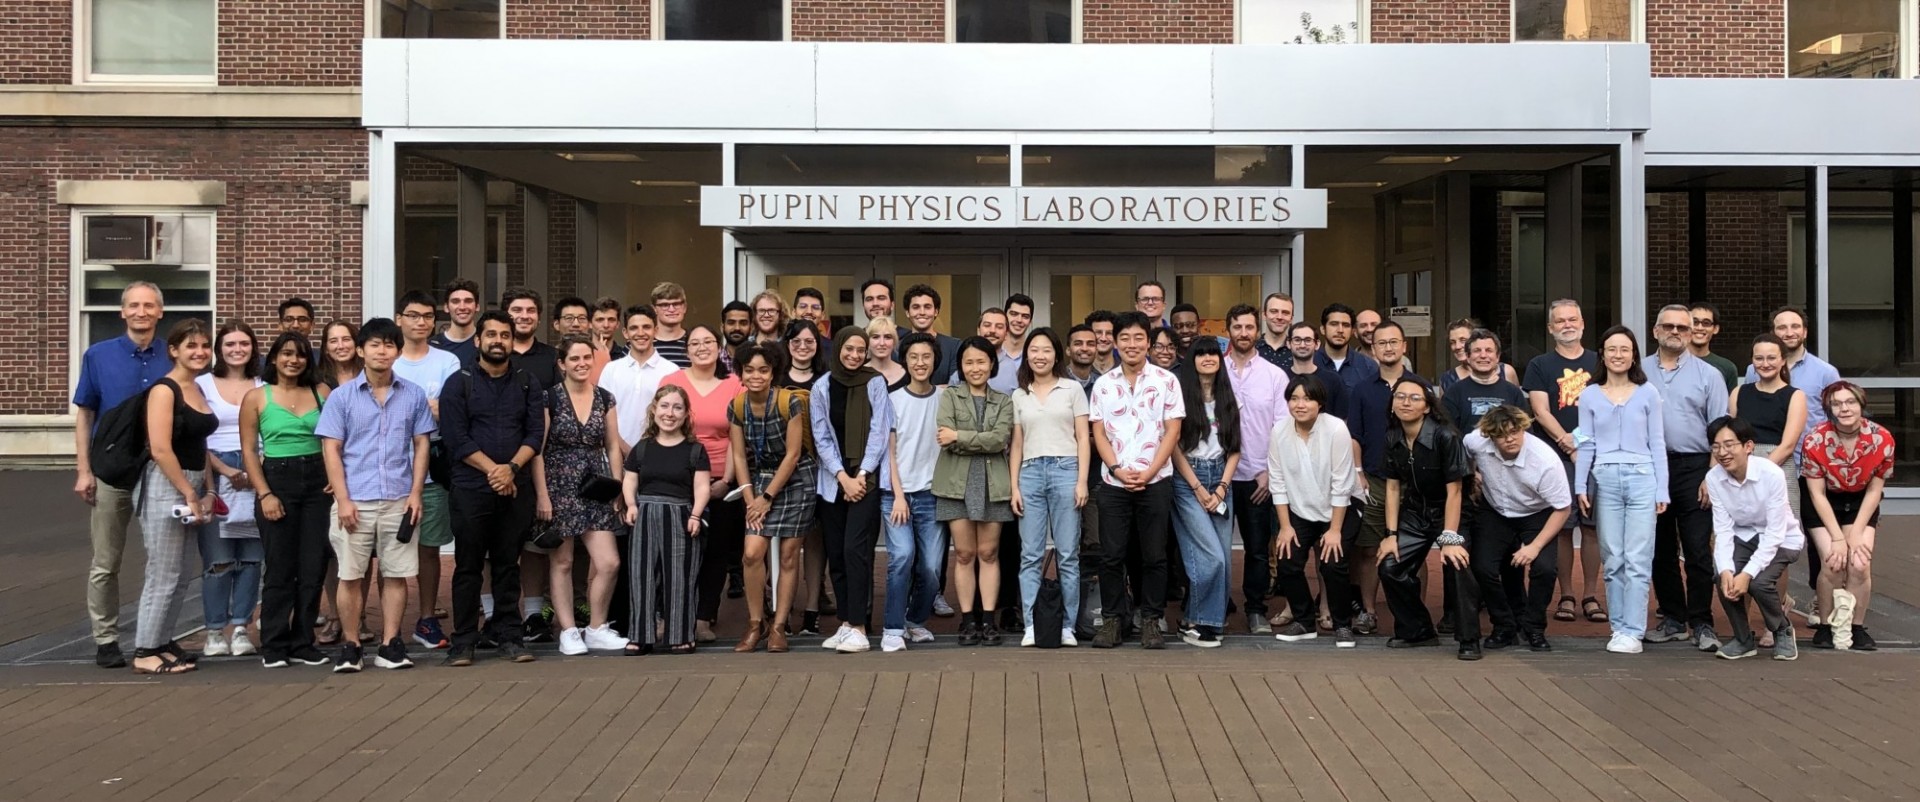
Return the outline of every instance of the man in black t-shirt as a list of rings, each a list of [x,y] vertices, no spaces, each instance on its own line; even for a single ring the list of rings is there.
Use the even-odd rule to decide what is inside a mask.
[[[1453,384],[1443,396],[1443,405],[1456,429],[1464,434],[1474,430],[1482,416],[1488,411],[1503,404],[1525,409],[1531,406],[1527,393],[1503,377],[1504,367],[1501,362],[1501,345],[1497,335],[1487,329],[1474,329],[1464,347],[1469,375]]]
[[[1567,298],[1554,301],[1548,311],[1548,328],[1555,348],[1529,361],[1521,383],[1528,395],[1537,435],[1557,449],[1572,486],[1573,457],[1577,446],[1573,433],[1579,422],[1579,396],[1588,384],[1604,379],[1596,354],[1583,348],[1584,320],[1578,302]],[[1566,531],[1557,547],[1558,577],[1561,587],[1561,608],[1555,616],[1567,621],[1575,595],[1573,585],[1573,532],[1576,526],[1581,533],[1580,546],[1585,593],[1580,602],[1589,620],[1605,620],[1598,598],[1601,594],[1599,577],[1600,551],[1592,520],[1575,505],[1567,519]],[[1585,488],[1571,488],[1576,496],[1586,492]]]

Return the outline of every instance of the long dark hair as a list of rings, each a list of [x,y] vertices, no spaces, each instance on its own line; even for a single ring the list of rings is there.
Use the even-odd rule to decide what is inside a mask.
[[[1631,382],[1637,385],[1643,385],[1649,380],[1641,364],[1638,340],[1632,329],[1622,325],[1616,325],[1606,330],[1598,340],[1601,373],[1599,382],[1604,384],[1609,373],[1605,363],[1605,343],[1615,335],[1625,335],[1628,339],[1634,355],[1625,374]]]
[[[296,380],[296,386],[310,388],[319,384],[320,367],[316,359],[311,341],[306,335],[292,331],[284,331],[278,335],[266,353],[266,361],[269,371],[267,384],[277,384],[279,379],[278,369],[273,366],[276,357],[287,344],[293,344],[297,354],[306,360],[307,366]]]
[[[1208,335],[1196,338],[1187,359],[1176,367],[1175,373],[1179,380],[1188,420],[1193,421],[1206,409],[1202,382],[1210,382],[1214,405],[1212,424],[1217,425],[1219,442],[1224,452],[1229,454],[1241,451],[1240,416],[1236,397],[1227,375],[1224,358],[1217,339]],[[1182,425],[1178,448],[1183,452],[1191,452],[1203,442],[1207,433],[1202,427]],[[1209,379],[1200,376],[1195,367],[1196,357],[1209,355],[1221,359],[1221,368]]]
[[[1427,406],[1427,410],[1424,416],[1428,423],[1447,427],[1451,425],[1449,416],[1440,402],[1439,394],[1434,386],[1411,374],[1403,374],[1390,388],[1389,407],[1386,413],[1389,431],[1393,431],[1393,427],[1400,425],[1400,420],[1393,414],[1391,396],[1399,394],[1402,385],[1411,385],[1419,389]]]
[[[211,373],[216,378],[225,378],[231,371],[220,351],[222,342],[227,335],[233,333],[241,333],[247,337],[251,349],[248,357],[240,367],[242,377],[248,379],[258,378],[260,374],[259,345],[254,330],[246,322],[236,319],[232,319],[220,324],[213,342],[215,357]]]
[[[1060,379],[1067,376],[1066,368],[1067,354],[1060,336],[1050,327],[1041,327],[1030,332],[1026,343],[1022,349],[1022,358],[1017,372],[1018,386],[1022,389],[1026,389],[1038,378],[1031,368],[1030,362],[1026,357],[1027,352],[1036,341],[1043,339],[1054,348],[1054,362],[1050,375]]]
[[[810,370],[812,376],[816,377],[826,374],[829,369],[825,354],[830,346],[830,341],[823,337],[814,325],[804,320],[794,320],[788,323],[781,340],[780,347],[786,358],[781,361],[787,364],[787,370],[802,366],[794,364],[791,349],[792,340],[803,330],[809,332],[816,342],[816,352],[812,360],[805,366]]]

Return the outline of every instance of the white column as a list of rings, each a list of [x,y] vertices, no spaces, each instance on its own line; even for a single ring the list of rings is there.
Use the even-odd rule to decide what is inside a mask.
[[[1645,151],[1642,134],[1636,133],[1620,146],[1616,161],[1614,210],[1618,224],[1620,320],[1635,331],[1646,331],[1649,325],[1645,230]]]
[[[1810,229],[1814,238],[1814,264],[1816,293],[1812,301],[1817,353],[1832,356],[1830,317],[1831,302],[1830,279],[1829,206],[1829,168],[1823,165],[1813,168],[1809,213]]]
[[[361,279],[361,318],[374,313],[384,314],[392,309],[396,300],[397,270],[397,227],[401,218],[396,149],[393,142],[380,131],[369,131],[369,197],[363,224]]]

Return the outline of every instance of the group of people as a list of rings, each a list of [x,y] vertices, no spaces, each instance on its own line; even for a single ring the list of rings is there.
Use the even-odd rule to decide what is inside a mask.
[[[1391,616],[1390,648],[1430,646],[1452,634],[1462,660],[1516,645],[1546,651],[1548,620],[1609,622],[1612,653],[1680,640],[1725,658],[1798,655],[1784,573],[1804,552],[1818,591],[1806,610],[1816,648],[1874,648],[1864,624],[1879,503],[1894,460],[1892,435],[1865,416],[1865,393],[1807,350],[1805,315],[1783,308],[1754,343],[1745,376],[1711,349],[1719,314],[1707,303],[1660,309],[1649,354],[1629,327],[1611,327],[1589,351],[1579,304],[1562,299],[1548,310],[1553,347],[1518,371],[1503,361],[1501,338],[1469,319],[1447,326],[1453,362],[1430,381],[1414,373],[1406,329],[1373,311],[1328,304],[1316,323],[1294,320],[1294,301],[1282,292],[1226,310],[1223,336],[1203,334],[1199,313],[1151,280],[1136,287],[1134,310],[1096,312],[1064,329],[1035,325],[1035,302],[1020,293],[981,313],[972,337],[938,332],[942,296],[924,283],[895,296],[890,282],[870,278],[858,290],[866,324],[830,327],[817,289],[727,303],[717,326],[690,322],[685,289],[667,281],[642,304],[563,298],[546,310],[535,292],[511,289],[487,312],[472,282],[404,294],[391,318],[326,323],[315,346],[313,305],[290,298],[267,348],[245,322],[180,321],[159,340],[160,288],[136,281],[121,296],[125,334],[87,349],[75,390],[78,494],[93,507],[89,605],[100,666],[119,667],[117,573],[129,519],[137,514],[148,554],[132,669],[153,675],[194,671],[199,656],[175,641],[191,537],[201,558],[208,652],[361,671],[366,641],[379,668],[410,667],[408,640],[464,667],[484,648],[516,663],[535,659],[524,643],[557,640],[560,653],[686,654],[713,640],[723,598],[745,598],[747,624],[733,650],[787,652],[794,634],[826,634],[820,645],[845,653],[871,650],[876,613],[883,652],[935,640],[928,620],[958,613],[960,645],[1066,645],[1217,646],[1237,613],[1247,633],[1298,643],[1327,633],[1343,648],[1381,629],[1379,599]],[[149,462],[131,490],[95,480],[88,458],[96,425],[123,403],[142,406]],[[440,552],[454,552],[450,611],[439,607]],[[1439,552],[1440,617],[1426,605],[1430,554]],[[876,603],[873,555],[886,543],[885,592]],[[381,613],[377,634],[360,623],[374,585]],[[1243,543],[1239,602],[1232,597],[1234,531]],[[1732,637],[1722,642],[1713,621],[1716,598]],[[1759,606],[1763,629],[1749,627],[1748,598]],[[260,644],[247,634],[258,605]]]

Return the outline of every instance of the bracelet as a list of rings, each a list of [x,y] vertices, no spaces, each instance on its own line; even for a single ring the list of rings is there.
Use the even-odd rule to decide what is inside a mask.
[[[1454,530],[1444,530],[1438,538],[1436,542],[1442,546],[1462,546],[1466,543],[1464,537]]]
[[[255,497],[259,500],[264,500],[271,497],[277,498],[276,494],[270,491],[263,493],[257,493]]]

